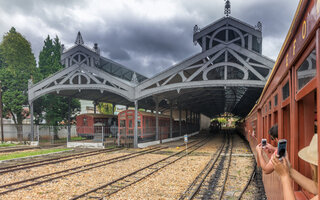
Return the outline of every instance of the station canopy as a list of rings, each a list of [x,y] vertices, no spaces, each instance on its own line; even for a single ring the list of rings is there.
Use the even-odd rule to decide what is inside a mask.
[[[158,102],[160,111],[164,111],[172,107],[190,111],[196,113],[201,113],[209,117],[213,117],[226,112],[242,117],[247,115],[258,99],[274,64],[274,61],[262,55],[262,42],[261,23],[259,22],[256,26],[252,26],[230,16],[226,16],[211,24],[201,29],[196,25],[194,28],[193,41],[202,47],[202,51],[191,57],[150,78],[144,76],[122,65],[100,55],[100,50],[96,43],[92,49],[84,44],[80,31],[72,48],[62,50],[61,61],[65,68],[36,84],[30,82],[28,91],[29,103],[46,94],[52,94],[99,102],[106,102],[121,105],[133,106],[136,100],[141,108],[154,110]]]

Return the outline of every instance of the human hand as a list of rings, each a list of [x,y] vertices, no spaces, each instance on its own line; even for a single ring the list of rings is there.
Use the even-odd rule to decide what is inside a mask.
[[[289,177],[290,176],[289,172],[289,168],[287,163],[287,159],[283,159],[280,161],[274,154],[271,159],[271,161],[273,165],[274,169],[280,177],[281,178]]]
[[[286,163],[290,171],[291,167],[291,164],[288,157],[288,155],[286,152],[285,159]]]
[[[257,145],[256,148],[257,153],[261,153],[262,149],[262,147],[261,143]]]
[[[275,151],[277,149],[275,147],[268,143],[266,145],[266,149],[269,150]]]

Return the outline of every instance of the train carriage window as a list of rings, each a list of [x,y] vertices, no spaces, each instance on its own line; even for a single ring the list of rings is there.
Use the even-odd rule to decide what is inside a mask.
[[[288,98],[290,94],[289,91],[289,82],[287,82],[282,89],[282,96],[283,98],[282,99],[284,100]]]
[[[265,107],[265,113],[267,113],[267,104]]]
[[[141,127],[141,120],[139,118],[137,122],[138,122],[138,127]]]
[[[120,127],[125,127],[126,121],[127,120],[120,120]]]
[[[271,110],[271,101],[269,101],[269,110]]]
[[[315,77],[316,73],[316,53],[314,49],[299,67],[297,71],[297,86],[298,90],[302,89],[303,87]]]
[[[88,126],[87,118],[85,116],[83,119],[83,126]]]

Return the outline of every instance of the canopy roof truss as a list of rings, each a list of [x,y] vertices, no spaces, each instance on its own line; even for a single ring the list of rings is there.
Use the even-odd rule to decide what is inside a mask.
[[[79,32],[74,46],[66,50],[62,50],[61,62],[66,68],[36,84],[30,83],[28,93],[30,103],[46,94],[53,94],[83,99],[128,105],[132,105],[134,101],[139,100],[141,107],[151,109],[155,107],[154,99],[159,99],[160,107],[164,110],[173,105],[212,117],[221,113],[228,112],[241,116],[245,116],[258,98],[264,86],[273,66],[273,61],[261,55],[261,29],[257,30],[253,27],[231,17],[225,17],[202,29],[195,28],[194,39],[202,48],[202,52],[193,56],[149,79],[144,76],[100,55],[100,51],[96,43],[92,49],[84,45],[82,37]]]

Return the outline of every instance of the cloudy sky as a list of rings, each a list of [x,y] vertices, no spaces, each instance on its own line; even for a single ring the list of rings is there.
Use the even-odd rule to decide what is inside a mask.
[[[44,39],[49,35],[53,37],[58,36],[67,48],[72,46],[75,40],[77,32],[81,31],[85,44],[92,47],[94,43],[98,43],[103,55],[140,73],[149,77],[191,56],[200,51],[199,47],[194,45],[192,41],[193,27],[196,24],[201,28],[215,21],[224,16],[224,0],[40,0],[0,0],[0,30],[1,38],[13,25],[31,44],[36,58],[42,48]],[[292,20],[299,0],[231,0],[231,16],[239,19],[252,25],[256,25],[259,20],[263,25],[263,54],[275,60],[281,47]]]

